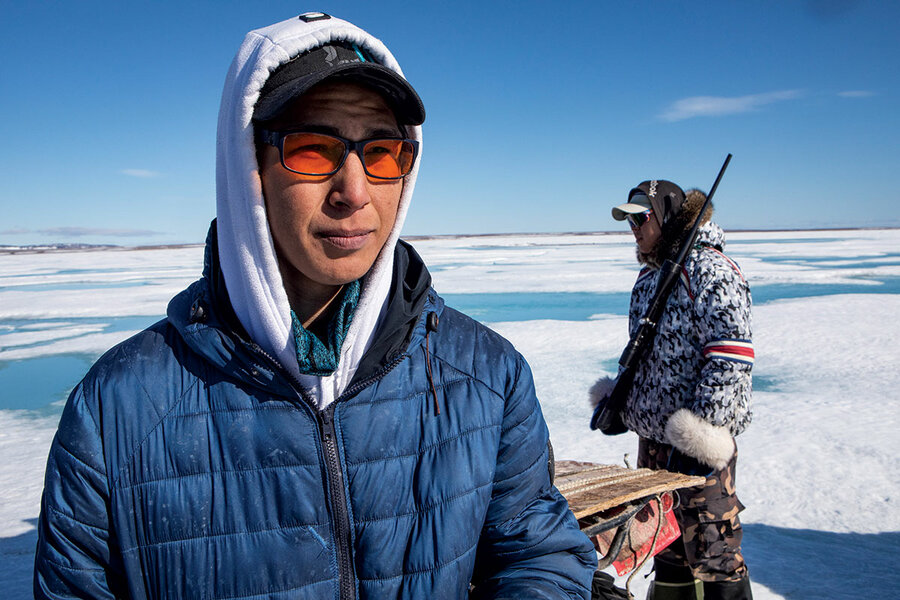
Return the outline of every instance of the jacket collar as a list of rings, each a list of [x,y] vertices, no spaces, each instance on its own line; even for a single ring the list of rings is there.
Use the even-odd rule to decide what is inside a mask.
[[[234,312],[219,262],[216,221],[213,220],[207,237],[202,278],[174,297],[168,305],[167,318],[191,348],[220,370],[246,383],[287,396],[294,396],[298,383],[286,368],[250,339]],[[400,240],[394,250],[393,279],[385,313],[377,328],[372,344],[364,355],[350,385],[373,377],[385,366],[421,343],[425,335],[425,316],[431,312],[442,313],[443,302],[431,288],[431,277],[423,261],[411,245]]]
[[[424,317],[429,312],[442,312],[443,301],[431,289],[431,277],[422,259],[411,245],[401,240],[395,248],[393,278],[387,306],[382,320],[379,324],[370,348],[363,357],[351,383],[361,381],[373,375],[383,365],[393,361],[399,354],[419,344],[424,336]]]

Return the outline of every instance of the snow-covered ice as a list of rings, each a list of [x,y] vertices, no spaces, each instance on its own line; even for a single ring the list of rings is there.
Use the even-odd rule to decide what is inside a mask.
[[[754,340],[757,356],[754,372],[754,422],[739,439],[738,492],[744,504],[745,548],[756,598],[884,598],[896,596],[900,581],[893,564],[900,547],[900,442],[895,430],[900,422],[900,319],[900,230],[744,232],[730,234],[727,251],[742,267],[754,293]],[[28,393],[31,369],[59,357],[79,357],[85,362],[163,315],[168,299],[198,275],[203,249],[193,248],[6,255],[0,256],[0,572],[9,599],[30,598],[32,560],[44,464],[64,395],[77,381],[82,362],[71,360],[64,374],[45,373],[54,392],[28,401],[29,410],[18,409],[10,393]],[[491,326],[510,339],[531,364],[557,457],[621,464],[626,453],[636,456],[636,438],[632,433],[609,438],[588,430],[587,389],[598,376],[612,373],[626,338],[627,295],[638,272],[629,235],[574,234],[549,236],[493,236],[425,239],[412,242],[431,269],[437,291],[472,308],[487,298],[504,306],[504,321],[491,320],[491,310],[484,313]],[[558,307],[539,303],[564,302],[573,293],[590,307],[582,318],[565,320],[533,316],[554,314]],[[640,599],[646,588],[645,569],[634,578],[632,589]],[[539,304],[525,311],[514,303],[517,297]]]

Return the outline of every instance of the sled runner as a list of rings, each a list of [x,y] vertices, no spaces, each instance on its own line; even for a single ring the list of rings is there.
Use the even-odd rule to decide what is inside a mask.
[[[677,538],[680,532],[673,513],[675,490],[703,484],[706,478],[659,470],[633,469],[610,465],[564,460],[555,463],[555,485],[566,498],[583,532],[589,536],[600,554],[598,569],[603,569],[612,564],[620,576],[630,572],[634,573],[647,560]],[[616,588],[612,583],[612,577],[599,571],[595,575],[593,598],[629,598],[630,592]]]

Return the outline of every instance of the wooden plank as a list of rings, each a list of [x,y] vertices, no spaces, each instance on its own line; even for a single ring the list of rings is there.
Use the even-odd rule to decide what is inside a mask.
[[[593,514],[639,499],[669,491],[703,484],[706,478],[680,474],[661,470],[657,471],[648,469],[630,469],[614,465],[605,465],[573,461],[557,461],[555,485],[569,502],[570,508],[578,519]]]

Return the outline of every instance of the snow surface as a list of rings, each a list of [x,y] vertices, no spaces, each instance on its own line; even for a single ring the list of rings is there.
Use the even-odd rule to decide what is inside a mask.
[[[739,439],[738,492],[743,503],[744,547],[756,598],[896,598],[900,582],[894,566],[900,547],[900,442],[895,430],[900,422],[900,347],[900,293],[882,293],[900,274],[900,230],[730,233],[727,252],[740,263],[754,290],[769,284],[847,285],[853,293],[792,295],[755,305],[754,423]],[[134,318],[151,322],[164,314],[166,302],[199,274],[202,248],[0,255],[0,369],[14,370],[25,361],[70,354],[96,356],[133,333]],[[637,273],[632,243],[627,235],[570,235],[548,236],[494,236],[427,239],[412,242],[431,268],[436,289],[443,294],[539,292],[628,293]],[[626,338],[625,304],[612,312],[602,311],[583,321],[538,320],[495,322],[490,325],[514,343],[531,364],[557,457],[621,464],[626,454],[636,458],[636,437],[631,433],[610,438],[589,430],[586,391],[597,377],[612,373]],[[0,577],[9,599],[31,598],[31,572],[44,467],[60,408],[48,398],[49,411],[6,409],[0,389]],[[645,567],[633,580],[632,591],[642,599],[648,584]]]

